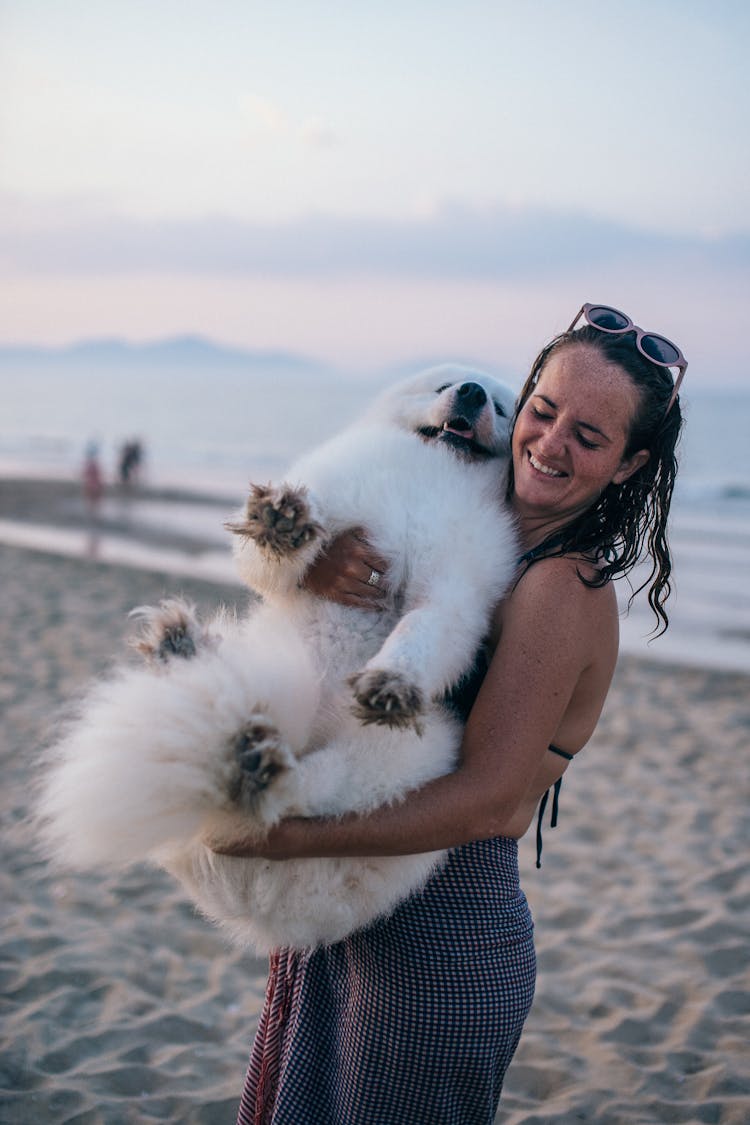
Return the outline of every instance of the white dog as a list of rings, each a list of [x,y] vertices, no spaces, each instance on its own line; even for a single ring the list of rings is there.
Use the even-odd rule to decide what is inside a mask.
[[[410,790],[454,768],[461,730],[442,699],[470,668],[496,602],[513,576],[516,553],[514,526],[503,502],[513,393],[493,379],[462,368],[442,366],[386,391],[359,422],[297,463],[280,486],[254,487],[237,525],[236,556],[241,575],[262,598],[262,605],[240,622],[221,615],[204,628],[187,604],[173,601],[140,612],[146,624],[138,647],[151,658],[147,666],[127,667],[94,688],[46,769],[40,808],[48,854],[73,867],[121,866],[143,859],[155,861],[177,876],[201,911],[224,927],[235,941],[264,951],[280,944],[307,947],[337,941],[393,907],[427,880],[444,853],[365,859],[328,859],[273,862],[216,855],[201,842],[206,835],[261,836],[284,815],[330,816],[398,801]],[[361,524],[388,562],[386,607],[383,612],[345,607],[308,594],[300,584],[308,567],[337,532]]]

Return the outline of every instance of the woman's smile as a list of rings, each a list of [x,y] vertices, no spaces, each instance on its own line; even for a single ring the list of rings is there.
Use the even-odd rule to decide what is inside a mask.
[[[556,478],[567,476],[567,474],[548,465],[542,462],[529,450],[528,458],[531,465],[535,470],[549,477]]]

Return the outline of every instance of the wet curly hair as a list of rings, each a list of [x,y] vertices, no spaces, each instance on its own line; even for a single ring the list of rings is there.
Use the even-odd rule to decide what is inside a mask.
[[[650,362],[635,346],[635,333],[609,334],[588,326],[556,336],[537,356],[518,398],[513,424],[532,393],[548,360],[568,346],[581,345],[595,349],[606,363],[616,364],[626,372],[639,392],[639,406],[632,423],[625,458],[644,448],[649,451],[649,459],[625,483],[608,485],[591,506],[541,545],[540,557],[577,554],[597,563],[597,576],[591,580],[579,572],[579,579],[588,586],[599,587],[614,579],[628,575],[640,560],[650,556],[651,572],[631,594],[628,606],[639,591],[648,587],[648,601],[657,619],[655,635],[665,632],[669,623],[665,603],[671,591],[672,564],[667,536],[667,524],[677,468],[676,451],[683,424],[679,395],[667,413],[673,386],[670,370]],[[511,466],[507,495],[512,495],[514,480]]]

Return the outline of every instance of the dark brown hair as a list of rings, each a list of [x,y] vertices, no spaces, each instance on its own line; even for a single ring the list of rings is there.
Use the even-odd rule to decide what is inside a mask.
[[[657,618],[656,634],[666,631],[669,623],[664,605],[670,593],[672,564],[667,537],[667,522],[677,468],[676,450],[683,423],[679,397],[666,413],[673,386],[671,371],[651,362],[637,350],[633,332],[612,335],[586,325],[579,330],[558,335],[540,352],[521,391],[516,408],[515,420],[533,391],[549,357],[574,344],[596,349],[607,363],[616,364],[626,372],[639,392],[639,403],[624,454],[626,458],[641,450],[648,450],[650,459],[622,484],[610,483],[587,510],[553,535],[538,553],[543,557],[577,554],[596,563],[597,577],[590,579],[579,573],[580,580],[590,587],[601,587],[609,581],[628,574],[646,554],[652,561],[649,576],[632,592],[628,605],[639,591],[648,586],[648,601]],[[507,494],[512,494],[514,480],[511,466]]]

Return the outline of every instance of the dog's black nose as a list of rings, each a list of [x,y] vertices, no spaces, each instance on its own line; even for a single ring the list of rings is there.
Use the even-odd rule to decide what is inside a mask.
[[[457,391],[457,401],[463,406],[478,410],[484,405],[487,400],[487,396],[485,391],[482,386],[474,382],[468,382],[461,385]]]

